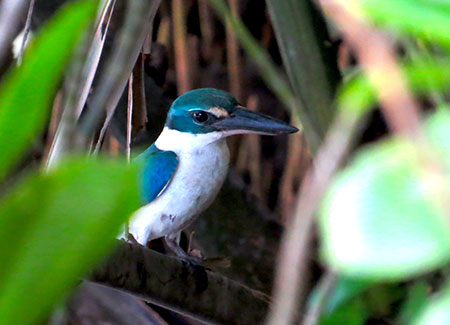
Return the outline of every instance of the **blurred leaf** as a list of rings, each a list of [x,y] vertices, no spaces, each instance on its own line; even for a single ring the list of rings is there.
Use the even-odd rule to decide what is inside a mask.
[[[395,302],[405,296],[406,290],[401,286],[396,283],[377,283],[363,279],[340,276],[332,294],[326,300],[326,302],[322,308],[322,313],[323,317],[329,317],[333,314],[339,312],[340,309],[345,309],[346,304],[354,304],[354,300],[363,300],[367,311],[372,315],[376,315],[382,317],[389,314]],[[308,304],[317,303],[317,299],[320,299],[320,284],[315,287]]]
[[[445,325],[450,324],[450,288],[448,285],[439,294],[432,298],[420,312],[417,318],[409,323],[416,325]]]
[[[415,58],[413,62],[408,62],[404,65],[405,73],[409,80],[410,85],[415,90],[422,92],[422,93],[431,89],[446,91],[450,90],[450,60],[446,59],[430,59],[428,56]]]
[[[266,0],[267,5],[285,67],[292,87],[298,101],[297,107],[308,144],[314,154],[317,150],[334,116],[335,108],[333,102],[338,84],[342,80],[337,64],[337,51],[332,47],[326,24],[321,13],[311,0]]]
[[[423,307],[428,300],[428,287],[425,282],[421,281],[422,282],[415,283],[409,290],[407,299],[404,303],[401,309],[398,321],[396,322],[399,324],[411,324],[412,320],[417,318],[417,314],[421,311]]]
[[[0,258],[2,266],[0,270],[0,319],[3,324],[35,324],[49,313],[50,309],[77,280],[82,275],[102,256],[112,247],[121,225],[139,206],[137,179],[137,167],[110,161],[75,161],[63,163],[58,168],[45,175],[35,174],[25,179],[9,194],[0,200]]]
[[[362,116],[372,109],[374,104],[376,103],[376,95],[370,83],[363,73],[362,75],[359,70],[357,74],[350,79],[345,82],[339,91],[338,102],[338,109],[345,112],[353,115]]]
[[[444,197],[450,183],[448,172],[425,164],[411,143],[397,139],[392,139],[361,151],[350,166],[342,172],[330,189],[324,201],[319,221],[322,240],[322,253],[328,263],[340,273],[352,277],[370,280],[398,280],[424,272],[450,262],[450,241],[448,220],[436,203],[446,202]],[[450,136],[450,111],[443,111],[432,116],[425,127],[430,141],[445,160],[446,168],[450,170],[450,149],[448,140]]]
[[[335,310],[339,308],[350,300],[359,295],[374,283],[359,279],[354,279],[346,277],[340,276],[334,289],[333,292],[327,299],[326,305],[323,308],[322,312],[324,315],[328,315],[332,314]],[[321,288],[319,283],[314,289],[311,295],[310,302],[309,300],[308,304],[314,303],[315,300],[321,298],[317,295],[319,295],[318,288]]]
[[[377,23],[396,28],[402,31],[408,32],[421,37],[438,41],[447,46],[450,46],[450,1],[410,0],[362,0],[361,2],[363,9],[367,14],[371,18]]]
[[[431,60],[427,57],[419,57],[412,62],[406,62],[402,68],[411,88],[416,92],[420,94],[425,94],[431,90],[445,91],[450,89],[450,64],[448,60]],[[357,70],[353,74],[341,87],[338,98],[338,109],[351,114],[362,115],[366,114],[376,104],[376,95],[370,83],[364,74]]]
[[[334,325],[338,324],[353,325],[357,325],[364,324],[369,315],[368,310],[363,299],[360,297],[358,297],[353,299],[348,303],[340,307],[330,315],[322,317],[318,323],[320,325]]]
[[[444,162],[448,169],[450,169],[450,106],[442,106],[440,110],[428,121],[428,140],[436,147],[433,149],[439,150],[440,157]]]
[[[372,286],[363,294],[363,298],[370,311],[370,314],[378,318],[388,317],[394,313],[396,313],[398,309],[397,304],[405,299],[407,292],[406,288],[396,282],[390,282],[388,283],[379,283]]]
[[[20,67],[15,68],[3,82],[0,91],[0,146],[2,150],[0,157],[0,181],[24,152],[41,130],[45,121],[60,79],[66,65],[78,41],[91,20],[96,16],[97,1],[86,0],[73,3],[61,10],[43,29],[40,35],[31,45],[25,56],[23,63]]]

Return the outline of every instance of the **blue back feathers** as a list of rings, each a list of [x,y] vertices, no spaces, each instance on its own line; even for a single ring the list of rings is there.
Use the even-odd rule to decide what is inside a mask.
[[[173,151],[165,151],[159,150],[153,143],[149,148],[136,158],[137,161],[141,160],[144,164],[139,176],[141,195],[144,204],[148,204],[160,195],[170,181],[178,165],[178,157]]]
[[[177,98],[173,103],[168,113],[166,124],[170,129],[174,129],[183,132],[196,133],[206,133],[214,131],[214,129],[208,127],[208,125],[201,125],[195,122],[190,114],[193,110],[201,110],[206,111],[211,108],[215,107],[219,107],[231,114],[238,104],[237,100],[230,94],[224,91],[212,88],[203,88],[190,91]]]

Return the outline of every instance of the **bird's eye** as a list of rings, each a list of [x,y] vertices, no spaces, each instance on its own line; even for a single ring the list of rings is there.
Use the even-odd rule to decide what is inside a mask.
[[[193,119],[197,122],[199,123],[203,123],[207,121],[209,117],[207,113],[203,111],[194,111],[192,114]]]

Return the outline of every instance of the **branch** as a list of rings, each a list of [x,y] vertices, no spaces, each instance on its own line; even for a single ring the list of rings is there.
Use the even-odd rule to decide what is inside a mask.
[[[255,324],[262,323],[269,305],[267,296],[257,291],[253,290],[223,276],[197,267],[193,267],[176,258],[161,254],[138,245],[126,243],[120,246],[112,257],[101,267],[94,272],[91,279],[96,282],[120,289],[139,297],[149,302],[194,318],[209,322],[233,324]]]

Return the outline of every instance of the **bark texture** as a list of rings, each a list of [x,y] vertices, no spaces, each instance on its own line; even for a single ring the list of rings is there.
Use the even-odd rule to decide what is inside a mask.
[[[260,292],[249,288],[223,276],[185,262],[173,257],[161,254],[141,246],[128,243],[120,245],[113,256],[92,274],[91,279],[96,282],[120,289],[139,297],[149,302],[197,319],[214,323],[239,324],[258,324],[263,323],[269,304],[267,296]]]

